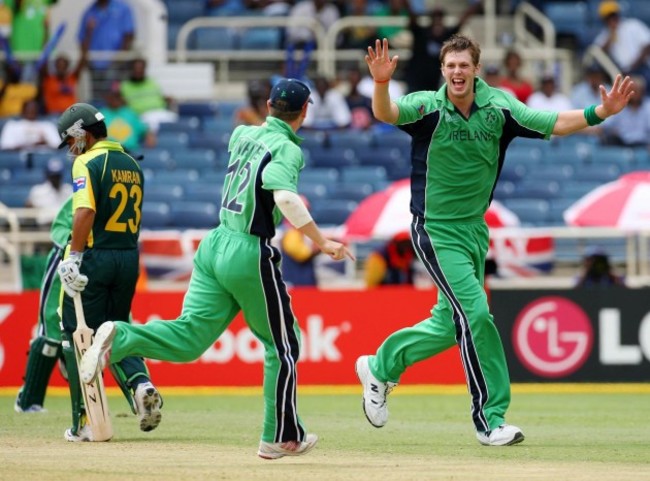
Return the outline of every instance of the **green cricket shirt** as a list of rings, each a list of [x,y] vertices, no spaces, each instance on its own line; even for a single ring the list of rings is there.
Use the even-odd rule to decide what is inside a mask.
[[[533,110],[505,92],[491,87],[478,77],[475,81],[475,99],[468,120],[459,112],[446,95],[446,83],[437,91],[423,91],[410,94],[395,100],[399,110],[398,126],[412,137],[411,213],[427,221],[462,222],[473,222],[482,219],[490,203],[496,183],[502,167],[507,146],[516,137],[549,139],[557,118],[557,113]]]
[[[50,237],[54,245],[61,249],[65,247],[68,241],[72,228],[73,221],[72,208],[72,196],[70,196],[58,211],[51,225],[50,232]]]
[[[275,234],[275,226],[281,222],[282,216],[273,199],[273,190],[286,190],[296,193],[299,173],[304,167],[304,156],[299,145],[302,139],[294,133],[290,126],[282,120],[269,116],[263,126],[239,126],[234,130],[229,143],[230,158],[224,183],[220,216],[221,224],[230,230],[247,233],[266,238],[272,238]]]
[[[75,159],[72,170],[73,178],[73,212],[82,207],[89,208],[95,211],[95,220],[87,242],[88,248],[115,249],[137,249],[139,236],[144,185],[144,177],[139,163],[125,152],[120,144],[116,142],[104,140],[96,143],[86,152]]]

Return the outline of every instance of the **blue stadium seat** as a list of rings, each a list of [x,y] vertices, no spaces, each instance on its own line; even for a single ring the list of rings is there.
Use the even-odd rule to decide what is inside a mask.
[[[589,181],[575,181],[567,182],[563,187],[563,196],[567,198],[578,199],[602,185],[603,184],[599,182]]]
[[[320,201],[320,200],[328,198],[330,185],[321,182],[315,181],[305,181],[301,178],[298,185],[298,192],[306,197],[309,202]]]
[[[373,185],[369,183],[363,183],[355,182],[353,183],[341,183],[334,185],[329,188],[329,195],[331,199],[344,200],[349,200],[357,202],[360,202],[373,193],[374,189]]]
[[[596,163],[610,163],[615,162],[622,166],[626,165],[633,164],[635,160],[635,150],[628,147],[606,146],[601,146],[597,149],[594,149],[586,160],[587,162]]]
[[[341,168],[358,165],[358,159],[353,149],[347,148],[343,148],[341,149],[332,147],[332,148],[314,150],[310,151],[310,162],[317,167],[330,167]]]
[[[564,211],[573,204],[577,200],[570,198],[563,197],[559,198],[550,200],[549,205],[549,221],[556,225],[565,225],[563,215]]]
[[[522,146],[513,142],[506,152],[505,157],[505,163],[506,165],[513,162],[520,163],[524,163],[527,165],[532,165],[541,163],[543,154],[546,150],[537,146],[526,145],[528,146]]]
[[[382,166],[353,166],[345,168],[341,172],[341,181],[347,183],[367,183],[373,185],[382,185],[386,183],[388,179],[386,169]]]
[[[605,183],[608,182],[613,181],[620,177],[622,170],[619,164],[613,162],[611,163],[602,163],[591,165],[585,165],[578,169],[576,171],[573,178],[577,181],[589,181]]]
[[[0,203],[2,203],[9,207],[17,208],[20,207],[24,207],[31,187],[30,185],[4,185],[0,191]]]
[[[169,22],[177,24],[182,24],[194,18],[204,16],[204,2],[199,1],[177,0],[166,0]]]
[[[531,166],[526,177],[531,180],[544,181],[551,181],[564,182],[572,179],[576,169],[571,164],[561,164],[547,165],[541,165]]]
[[[238,48],[238,44],[239,42],[236,34],[229,28],[217,27],[211,27],[209,28],[196,28],[190,36],[193,40],[193,44],[196,50],[234,50]]]
[[[188,141],[188,145],[192,148],[207,148],[223,152],[227,151],[228,141],[230,134],[230,130],[226,132],[212,132],[207,130],[203,132],[192,132]]]
[[[500,200],[511,198],[515,196],[515,187],[517,185],[513,182],[508,180],[500,179],[497,183],[493,194],[495,199]]]
[[[143,148],[138,151],[138,154],[143,156],[141,163],[141,167],[144,169],[150,169],[155,172],[163,170],[170,170],[174,168],[174,164],[172,160],[169,152],[167,149],[157,148]]]
[[[186,228],[209,229],[218,226],[219,222],[219,208],[216,203],[212,203],[195,201],[182,201],[170,204],[171,216],[171,226],[178,228]]]
[[[182,200],[184,196],[184,190],[182,186],[178,185],[158,184],[152,183],[149,185],[145,184],[144,195],[144,204],[151,202],[172,202]]]
[[[374,139],[374,144],[376,148],[381,149],[388,147],[395,147],[401,150],[410,149],[411,143],[411,137],[406,133],[398,129],[395,129],[375,134]]]
[[[505,199],[503,202],[505,207],[506,207],[513,211],[519,218],[522,226],[543,226],[550,222],[550,208],[549,201],[544,199],[518,198],[514,199]]]
[[[26,160],[25,156],[21,153],[16,151],[0,151],[0,168],[6,168],[10,169],[23,168],[27,167]]]
[[[159,132],[157,138],[156,147],[160,149],[166,149],[171,150],[177,148],[184,148],[188,147],[189,138],[189,134],[186,132]]]
[[[588,28],[589,18],[588,4],[583,1],[575,1],[571,2],[545,2],[544,11],[554,25],[558,35],[569,35],[575,38],[582,47],[588,45],[592,39],[590,37],[591,32]]]
[[[214,150],[210,149],[181,149],[173,151],[173,157],[174,163],[177,168],[190,169],[201,171],[213,170],[219,165],[217,157]]]
[[[523,180],[515,184],[515,188],[511,197],[524,198],[536,198],[553,199],[561,196],[562,194],[561,184],[555,180],[548,180],[538,179],[532,174],[531,178]]]
[[[306,168],[300,173],[299,180],[301,182],[316,182],[323,183],[327,185],[330,185],[338,181],[340,177],[340,173],[338,169],[332,167],[328,168],[309,167],[311,168]]]
[[[168,132],[181,132],[190,133],[190,132],[201,128],[201,119],[197,116],[187,116],[181,117],[179,116],[178,120],[174,122],[164,122],[160,124],[159,129],[159,133],[165,134]]]
[[[349,130],[344,130],[342,131],[333,131],[328,133],[328,144],[330,148],[349,148],[353,149],[360,154],[369,149],[374,145],[374,137],[368,133]]]
[[[263,28],[250,28],[245,30],[241,35],[239,41],[239,47],[243,50],[278,50],[282,49],[282,30],[276,27],[274,28],[265,27]]]
[[[208,202],[219,205],[221,204],[223,183],[220,184],[211,182],[199,182],[191,185],[184,189],[184,196],[183,200],[188,201]]]
[[[190,169],[175,169],[175,170],[155,172],[151,184],[181,185],[183,187],[190,185],[190,184],[199,180],[199,175],[198,171]]]
[[[11,182],[14,185],[30,185],[38,184],[44,182],[45,178],[45,172],[41,169],[15,169],[12,171]]]
[[[71,171],[72,162],[67,159],[65,155],[61,155],[59,152],[31,152],[26,155],[26,161],[29,167],[35,170],[44,170],[51,159],[56,159],[63,163],[64,167],[64,171]]]
[[[347,200],[331,199],[326,199],[318,203],[314,202],[311,210],[313,218],[319,225],[328,226],[337,226],[343,224],[358,205],[356,202]]]
[[[164,229],[169,227],[171,222],[170,206],[165,202],[157,201],[145,201],[142,206],[142,229]]]
[[[516,161],[506,158],[501,171],[500,176],[500,180],[517,182],[525,177],[530,167],[527,162]]]
[[[178,113],[180,118],[191,117],[196,117],[202,120],[207,117],[212,117],[218,114],[218,102],[211,101],[199,102],[191,102],[187,101],[178,103]]]
[[[10,169],[0,168],[0,185],[6,185],[11,183],[11,171]]]
[[[229,134],[234,128],[234,124],[232,115],[221,114],[218,116],[205,118],[203,125],[203,131],[211,135],[215,136],[222,135],[227,133]]]
[[[301,129],[298,133],[299,136],[303,138],[301,145],[302,148],[308,150],[321,148],[325,148],[328,140],[327,135],[324,131],[318,130],[311,130]]]

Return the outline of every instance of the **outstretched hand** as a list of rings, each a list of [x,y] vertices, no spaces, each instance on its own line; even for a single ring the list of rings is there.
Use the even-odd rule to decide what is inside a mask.
[[[356,260],[355,256],[351,252],[344,244],[333,240],[327,240],[320,248],[322,252],[330,256],[334,260],[343,260],[346,256],[352,260]]]
[[[618,74],[615,79],[609,93],[603,85],[600,86],[601,102],[607,116],[615,115],[625,108],[634,92],[635,84],[629,76],[624,77],[620,74]]]
[[[378,82],[387,82],[392,76],[396,68],[399,57],[396,55],[390,58],[388,50],[388,40],[384,37],[383,42],[378,39],[376,40],[374,50],[370,45],[368,48],[368,54],[364,57],[369,68],[370,73],[374,80]]]

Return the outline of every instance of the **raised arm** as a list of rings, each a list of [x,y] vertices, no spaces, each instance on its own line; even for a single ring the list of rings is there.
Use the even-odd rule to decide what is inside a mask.
[[[398,120],[399,114],[399,110],[396,104],[391,101],[389,93],[389,83],[397,65],[398,56],[395,56],[391,59],[388,52],[388,40],[384,38],[383,43],[378,39],[376,40],[375,49],[368,47],[368,53],[365,57],[370,73],[374,80],[374,88],[372,100],[372,107],[373,113],[376,119],[386,123],[394,124]]]
[[[634,92],[634,84],[629,76],[623,77],[620,73],[616,78],[609,92],[602,85],[600,86],[601,100],[601,104],[588,107],[583,110],[573,110],[560,112],[552,132],[555,135],[567,135],[583,129],[589,126],[598,125],[607,118],[618,113],[625,108]]]

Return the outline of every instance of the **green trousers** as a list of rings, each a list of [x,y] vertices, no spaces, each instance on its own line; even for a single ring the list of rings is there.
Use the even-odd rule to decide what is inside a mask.
[[[503,347],[489,308],[484,286],[484,269],[489,240],[487,226],[482,222],[464,224],[440,223],[423,225],[416,217],[412,229],[412,237],[417,254],[438,287],[438,302],[431,311],[432,316],[411,327],[404,328],[390,335],[370,359],[370,371],[381,381],[397,382],[408,366],[436,355],[457,344],[460,349],[461,358],[471,399],[471,415],[477,431],[488,431],[497,427],[504,422],[505,413],[510,403],[510,381]]]
[[[199,358],[220,336],[241,310],[250,329],[263,345],[265,350],[264,369],[264,391],[265,409],[262,440],[268,442],[302,441],[305,437],[305,431],[297,412],[296,399],[297,367],[301,336],[291,308],[290,299],[280,271],[280,252],[266,239],[231,231],[221,226],[208,234],[201,242],[194,259],[194,266],[188,290],[184,298],[181,316],[172,321],[151,321],[144,325],[116,324],[117,330],[112,346],[110,362],[115,362],[130,355],[173,362],[188,362]]]

